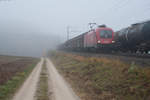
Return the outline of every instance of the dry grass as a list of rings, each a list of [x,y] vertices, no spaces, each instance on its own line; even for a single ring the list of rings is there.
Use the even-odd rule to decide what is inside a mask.
[[[67,79],[72,85],[83,100],[150,100],[150,68],[148,67],[139,67],[133,62],[131,65],[121,61],[118,59],[97,58],[95,57],[87,57],[79,56],[67,53],[59,52],[54,52],[51,54],[51,58],[53,62],[57,67],[60,71]]]
[[[49,99],[48,90],[48,78],[46,64],[46,62],[45,59],[42,67],[42,70],[40,74],[40,80],[39,80],[36,92],[35,99],[38,100],[51,100]]]

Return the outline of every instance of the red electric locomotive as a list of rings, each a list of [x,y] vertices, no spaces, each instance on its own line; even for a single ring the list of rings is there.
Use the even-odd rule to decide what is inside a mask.
[[[84,48],[101,48],[112,47],[109,45],[111,45],[115,42],[114,39],[114,33],[112,29],[105,26],[99,26],[99,27],[86,33],[84,36]]]

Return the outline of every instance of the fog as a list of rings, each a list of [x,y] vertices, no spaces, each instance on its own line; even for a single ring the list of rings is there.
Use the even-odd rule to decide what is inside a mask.
[[[105,24],[112,28],[116,31],[122,28],[129,26],[130,24],[150,19],[150,1],[148,0],[134,0],[0,0],[0,54],[12,55],[27,56],[41,56],[43,52],[53,49],[59,44],[66,40],[66,27],[70,25],[70,38],[80,34],[83,32],[88,31],[89,27],[88,28],[88,23],[92,22],[96,22],[98,24]]]
[[[55,49],[58,44],[60,44],[59,36],[57,36],[53,34],[48,34],[41,32],[40,31],[38,27],[36,28],[32,28],[32,25],[27,25],[27,23],[20,22],[20,23],[13,22],[2,25],[1,23],[0,31],[1,29],[0,40],[0,54],[3,55],[10,55],[25,56],[29,56],[38,57],[43,55],[41,54],[49,50]]]

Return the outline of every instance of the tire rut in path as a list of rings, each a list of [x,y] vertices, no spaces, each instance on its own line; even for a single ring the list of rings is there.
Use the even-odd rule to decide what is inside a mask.
[[[73,91],[69,85],[58,72],[50,60],[48,58],[46,59],[47,63],[47,67],[49,75],[49,81],[51,82],[49,82],[51,86],[48,86],[53,88],[51,88],[52,90],[52,96],[50,97],[53,97],[52,100],[80,100],[80,99]]]
[[[43,63],[43,58],[41,58],[41,60],[33,70],[29,76],[25,81],[21,87],[14,96],[12,100],[34,100],[35,90],[36,92],[37,83],[39,80],[39,76],[41,71],[41,67]]]

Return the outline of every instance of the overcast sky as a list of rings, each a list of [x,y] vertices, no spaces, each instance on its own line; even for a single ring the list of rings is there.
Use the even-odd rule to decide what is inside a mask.
[[[58,36],[62,39],[60,40],[65,40],[66,38],[66,26],[70,26],[72,31],[76,31],[75,35],[81,34],[83,32],[88,30],[88,23],[91,22],[95,22],[98,24],[105,24],[110,27],[114,29],[115,31],[128,26],[133,23],[134,23],[150,19],[150,0],[0,0],[0,28],[1,26],[0,34],[4,34],[3,30],[8,32],[6,33],[15,34],[13,33],[26,34],[36,34],[45,35],[51,37],[51,34]]]

